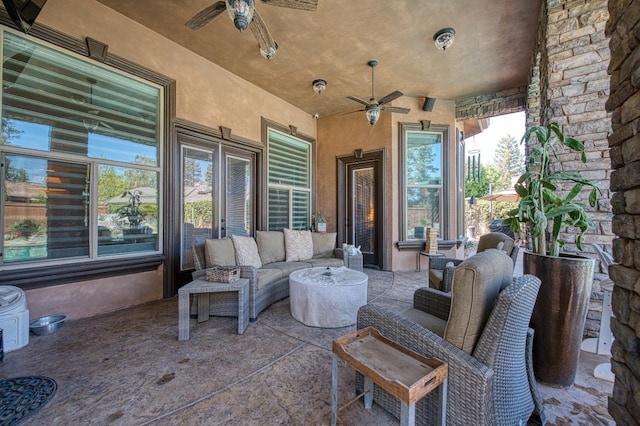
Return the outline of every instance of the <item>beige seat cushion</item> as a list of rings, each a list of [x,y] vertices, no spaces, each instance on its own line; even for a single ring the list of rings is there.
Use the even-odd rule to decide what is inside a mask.
[[[261,268],[262,264],[258,251],[256,241],[251,237],[233,235],[231,238],[235,249],[236,261],[238,265],[247,266],[253,266],[257,268]]]
[[[230,238],[224,238],[220,239],[207,239],[205,243],[205,258],[206,267],[209,268],[215,266],[235,266],[236,262],[235,251],[233,243]]]
[[[434,269],[429,269],[429,280],[431,284],[431,288],[436,288],[434,289],[442,290],[442,288],[443,274],[444,270]]]
[[[292,262],[287,262],[283,261],[281,262],[274,262],[268,265],[268,269],[277,269],[281,271],[283,276],[287,276],[296,271],[302,269],[309,268],[310,264],[307,262],[298,262],[300,261]]]
[[[256,285],[258,290],[260,290],[264,288],[270,284],[282,278],[283,277],[281,269],[275,269],[261,268],[256,271],[257,281]]]
[[[319,258],[313,258],[304,262],[307,263],[312,267],[337,267],[344,266],[344,262],[342,258],[330,257],[323,257]]]
[[[263,265],[279,261],[284,261],[286,257],[285,252],[284,233],[281,231],[256,231],[256,242],[261,260]]]
[[[470,257],[455,268],[452,279],[451,306],[444,335],[444,339],[466,352],[471,354],[489,316],[499,292],[511,283],[513,272],[513,262],[503,251],[495,250],[487,250]]]
[[[443,338],[446,326],[446,321],[418,309],[413,308],[409,308],[400,314],[409,319],[413,322],[420,325],[424,328],[429,330]]]
[[[325,258],[333,256],[333,251],[336,246],[337,233],[319,233],[315,232],[311,233],[313,246],[313,258]]]
[[[286,261],[302,261],[312,259],[314,254],[312,237],[310,231],[301,231],[285,229],[284,230],[285,249],[286,257]]]

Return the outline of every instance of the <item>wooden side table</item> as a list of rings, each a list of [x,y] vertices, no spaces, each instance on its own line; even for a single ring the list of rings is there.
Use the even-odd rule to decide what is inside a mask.
[[[179,326],[178,341],[189,340],[189,310],[190,294],[197,294],[197,299],[198,322],[208,321],[209,317],[210,295],[215,297],[215,293],[232,292],[238,292],[237,304],[238,326],[238,334],[243,334],[247,327],[249,322],[249,279],[243,278],[231,283],[210,282],[203,279],[195,280],[184,286],[178,290],[179,298]]]
[[[435,358],[427,358],[382,336],[375,328],[368,327],[333,341],[332,386],[332,410],[331,425],[335,426],[337,422],[338,404],[338,358],[342,359],[365,376],[364,393],[359,397],[364,396],[365,408],[370,409],[373,402],[373,385],[375,384],[401,401],[401,414],[400,425],[406,426],[415,424],[415,403],[437,387],[440,410],[438,417],[438,425],[444,425],[446,418],[446,401],[448,374],[448,364]]]

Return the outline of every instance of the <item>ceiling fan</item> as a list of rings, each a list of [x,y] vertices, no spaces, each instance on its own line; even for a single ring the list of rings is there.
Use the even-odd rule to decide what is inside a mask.
[[[254,5],[255,0],[221,0],[207,7],[199,12],[185,23],[188,28],[196,30],[204,26],[220,14],[226,9],[236,28],[242,32],[249,27],[258,43],[261,55],[267,59],[272,59],[277,52],[278,46]],[[270,4],[274,6],[283,7],[294,9],[316,11],[318,0],[262,0],[263,3]]]
[[[378,60],[370,60],[368,63],[372,70],[372,93],[369,102],[353,96],[348,96],[348,98],[364,105],[365,108],[357,111],[365,111],[368,120],[371,125],[375,125],[378,120],[381,111],[386,111],[405,114],[411,111],[408,108],[388,106],[384,105],[404,95],[399,91],[394,91],[390,93],[378,100],[375,98],[374,91],[374,69],[378,64]]]

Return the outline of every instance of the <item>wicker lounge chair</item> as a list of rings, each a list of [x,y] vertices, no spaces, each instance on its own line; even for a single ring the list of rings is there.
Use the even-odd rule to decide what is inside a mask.
[[[431,256],[429,260],[429,283],[430,287],[446,292],[451,292],[451,280],[454,268],[464,260],[439,256]],[[513,239],[507,235],[500,232],[491,232],[480,237],[478,243],[477,254],[487,249],[496,248],[502,243],[501,249],[505,251],[511,258],[515,267],[519,251],[519,248]]]
[[[508,425],[526,424],[533,411],[543,421],[542,404],[537,392],[531,366],[531,348],[533,332],[528,325],[541,280],[531,275],[513,278],[505,264],[511,261],[502,253],[492,250],[469,259],[454,271],[454,292],[449,294],[427,287],[417,290],[414,296],[414,308],[400,314],[372,304],[360,308],[358,316],[358,329],[370,326],[379,330],[384,336],[425,356],[439,358],[449,364],[449,380],[447,400],[447,425]],[[466,313],[470,319],[467,329],[476,327],[477,335],[467,333],[462,341],[448,327],[459,328],[462,324],[451,324],[455,319],[464,317],[459,300],[465,296],[456,292],[456,286],[461,289],[465,284],[483,292],[484,300],[481,311],[490,307],[485,323],[482,315]],[[429,395],[416,404],[416,424],[433,425],[438,412],[436,395]],[[374,390],[374,401],[398,418],[400,414],[400,403],[394,398],[377,387]],[[358,374],[356,380],[357,392],[363,392],[363,377]],[[432,323],[437,332],[432,331],[421,324]],[[501,269],[496,273],[491,273],[491,269]],[[467,304],[474,310],[479,307]],[[500,294],[495,298],[496,290]]]

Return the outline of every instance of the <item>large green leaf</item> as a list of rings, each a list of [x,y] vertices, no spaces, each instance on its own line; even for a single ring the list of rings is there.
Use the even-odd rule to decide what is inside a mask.
[[[574,201],[584,189],[590,188],[588,200],[590,206],[595,207],[600,190],[596,181],[586,179],[578,172],[557,171],[553,172],[549,170],[549,161],[551,156],[556,156],[556,151],[563,147],[569,148],[573,152],[581,154],[581,161],[586,161],[584,144],[573,137],[564,135],[559,124],[554,122],[546,126],[534,126],[528,129],[522,139],[523,142],[530,142],[534,136],[538,143],[531,148],[529,155],[529,169],[519,179],[514,187],[521,199],[517,209],[511,210],[508,215],[508,225],[515,229],[523,223],[527,225],[534,239],[534,247],[539,248],[538,252],[544,252],[544,248],[537,245],[544,245],[544,237],[548,224],[552,224],[551,231],[550,251],[555,252],[566,243],[559,236],[563,230],[572,227],[579,231],[578,242],[586,231],[594,225],[584,208],[583,204]],[[560,182],[574,183],[566,186],[567,190],[558,190]],[[567,151],[563,148],[562,153]]]

